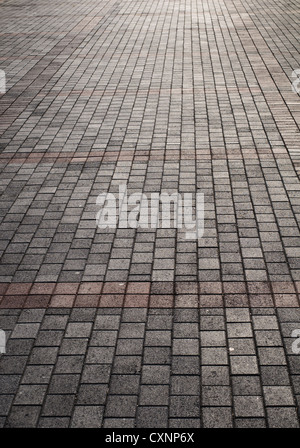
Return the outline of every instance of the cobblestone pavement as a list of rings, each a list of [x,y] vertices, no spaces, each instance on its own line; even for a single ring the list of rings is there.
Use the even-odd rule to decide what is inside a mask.
[[[300,69],[299,46],[300,9],[298,0],[151,0],[68,0],[62,1],[1,0],[0,5],[0,69],[5,72],[7,93],[0,95],[0,195],[0,329],[5,331],[7,340],[6,353],[0,355],[0,426],[5,427],[270,427],[299,427],[300,357],[296,336],[300,337],[300,241],[299,234],[300,200],[299,96],[295,69]],[[120,184],[126,184],[129,193],[205,193],[204,237],[188,241],[182,232],[173,228],[101,229],[96,227],[97,197],[101,192],[117,193]]]

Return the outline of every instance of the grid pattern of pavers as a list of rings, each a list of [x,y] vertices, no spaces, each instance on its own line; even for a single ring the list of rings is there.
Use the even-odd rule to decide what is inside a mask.
[[[195,161],[134,163],[121,161],[116,163],[91,162],[49,166],[41,162],[35,166],[29,165],[9,164],[4,170],[2,178],[3,188],[1,207],[3,216],[0,226],[4,265],[1,271],[0,279],[5,282],[147,281],[289,281],[300,281],[299,242],[300,185],[290,159],[274,159],[238,161],[232,160]],[[197,188],[204,193],[205,203],[204,236],[198,241],[189,241],[175,229],[99,229],[96,225],[96,215],[100,207],[96,202],[97,195],[106,191],[118,194],[120,184],[127,184],[129,194],[142,191],[147,194],[159,191],[184,193],[195,192]]]
[[[300,326],[300,310],[291,308],[240,308],[162,309],[130,308],[47,308],[1,310],[0,323],[10,334],[8,349],[9,356],[4,356],[0,365],[1,400],[0,411],[2,416],[0,421],[8,427],[32,426],[47,427],[140,427],[146,428],[165,427],[266,427],[299,427],[297,412],[300,396],[300,356],[292,353],[291,332]]]
[[[254,426],[299,427],[300,355],[296,353],[294,331],[300,329],[299,297],[300,291],[300,201],[299,94],[292,90],[293,71],[300,67],[299,42],[300,14],[298,0],[153,0],[109,0],[59,1],[1,0],[0,5],[0,69],[6,72],[7,93],[0,95],[0,258],[0,329],[5,331],[8,339],[6,354],[0,355],[0,426],[80,427],[249,427]],[[96,227],[97,197],[102,192],[118,193],[120,184],[127,184],[128,193],[205,193],[204,236],[198,240],[187,240],[183,232],[173,228],[101,229]]]

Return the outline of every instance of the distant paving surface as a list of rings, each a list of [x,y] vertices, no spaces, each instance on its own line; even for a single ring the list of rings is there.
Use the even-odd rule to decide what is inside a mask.
[[[293,71],[300,68],[299,45],[300,6],[298,1],[250,0],[165,0],[91,1],[1,0],[0,5],[0,69],[6,73],[7,93],[0,96],[0,251],[0,329],[5,331],[8,339],[6,354],[0,355],[0,426],[13,427],[224,427],[299,427],[300,357],[294,350],[292,332],[300,328],[300,240],[299,235],[300,195],[299,94],[292,90]],[[127,184],[128,193],[204,193],[205,210],[204,235],[200,240],[187,240],[183,232],[175,229],[98,229],[96,225],[96,197],[103,192],[118,193],[119,184]]]

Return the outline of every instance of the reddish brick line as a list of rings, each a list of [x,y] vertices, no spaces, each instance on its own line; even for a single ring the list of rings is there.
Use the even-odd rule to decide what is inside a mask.
[[[59,307],[136,307],[169,308],[236,307],[299,307],[300,282],[211,282],[129,282],[125,283],[111,282],[84,282],[80,283],[0,283],[0,308],[36,308]]]

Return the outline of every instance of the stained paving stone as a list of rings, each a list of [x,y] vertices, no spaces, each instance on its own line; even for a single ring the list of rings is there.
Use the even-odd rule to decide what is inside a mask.
[[[230,406],[232,400],[231,395],[231,391],[229,386],[221,386],[217,385],[219,386],[202,386],[201,392],[202,394],[202,402],[203,406],[218,406],[216,407],[223,406]]]
[[[228,386],[230,384],[230,380],[229,369],[227,366],[202,366],[201,369],[201,381],[203,386],[208,385],[214,386],[215,385],[220,385],[220,386],[224,385]]]
[[[292,88],[297,52],[296,30],[300,12],[285,2],[227,2],[191,0],[188,5],[181,0],[145,2],[86,1],[82,4],[36,1],[28,14],[21,0],[15,0],[13,5],[0,3],[0,18],[3,42],[0,53],[1,68],[6,74],[7,93],[0,92],[0,196],[0,330],[5,331],[6,351],[0,355],[0,427],[80,428],[211,428],[299,427],[300,361],[295,331],[300,330],[299,196],[299,95]],[[204,193],[204,233],[198,240],[186,238],[185,229],[176,229],[164,219],[164,227],[99,228],[95,220],[100,208],[96,198],[102,192],[118,194],[119,184],[126,184],[129,193]],[[137,217],[151,215],[140,206]]]

